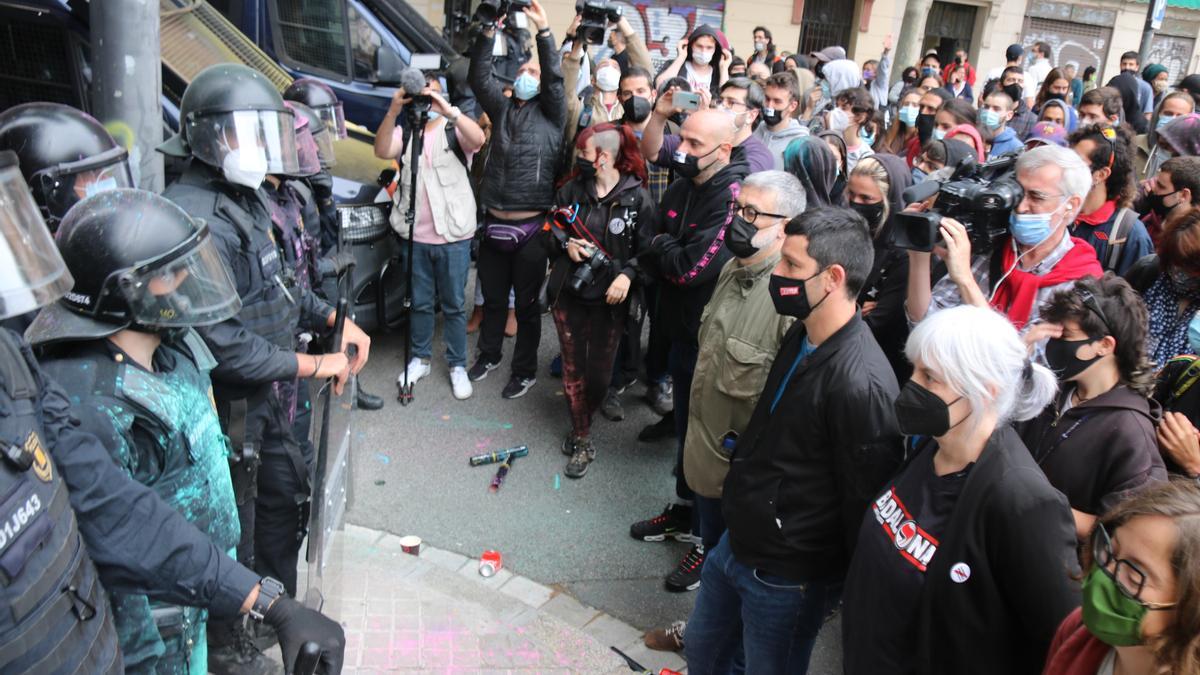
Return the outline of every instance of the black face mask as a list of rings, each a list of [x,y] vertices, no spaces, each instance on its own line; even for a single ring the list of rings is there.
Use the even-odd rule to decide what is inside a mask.
[[[753,244],[752,240],[759,231],[754,225],[748,222],[739,215],[735,215],[730,222],[724,241],[727,247],[735,257],[743,259],[753,258],[761,250]]]
[[[1090,359],[1079,359],[1076,354],[1079,347],[1095,341],[1089,338],[1078,340],[1067,340],[1060,338],[1050,338],[1047,342],[1045,348],[1045,357],[1048,365],[1053,370],[1060,381],[1067,381],[1073,379],[1103,356],[1097,355]]]
[[[579,172],[580,176],[587,179],[594,179],[597,173],[597,168],[593,165],[593,161],[587,160],[582,157],[577,157],[575,161],[575,165]]]
[[[771,275],[769,283],[769,291],[777,313],[786,316],[792,316],[801,321],[807,318],[828,297],[828,293],[815,304],[810,305],[806,290],[806,282],[820,275],[822,271],[806,279],[792,279],[775,274]]]
[[[894,404],[894,408],[900,433],[911,436],[927,436],[938,437],[943,436],[953,427],[950,423],[950,407],[959,401],[962,397],[948,404],[931,391],[909,379],[902,388]]]
[[[935,124],[935,115],[922,113],[917,115],[916,125],[921,145],[925,145],[931,137]]]
[[[646,120],[650,115],[652,111],[652,105],[649,100],[642,97],[633,96],[622,103],[623,111],[623,119],[635,124],[640,124]]]
[[[1023,100],[1022,91],[1022,86],[1018,84],[1014,83],[1003,87],[1003,90],[1016,104]]]
[[[872,232],[876,231],[881,224],[884,206],[884,202],[872,204],[854,203],[849,204],[850,208],[855,211],[866,220],[869,228]]]
[[[1177,204],[1169,206],[1164,203],[1165,197],[1176,193],[1159,194],[1151,192],[1146,196],[1146,202],[1152,212],[1156,214],[1160,220],[1165,219],[1170,212]]]
[[[764,107],[762,111],[762,120],[769,126],[774,126],[780,123],[784,118],[783,111],[774,109],[772,108]]]
[[[721,146],[718,146],[704,155],[699,156],[693,155],[677,150],[672,157],[671,164],[672,169],[680,176],[691,179],[696,177],[704,170],[712,166],[712,163],[702,169],[699,165],[699,160],[713,154]]]

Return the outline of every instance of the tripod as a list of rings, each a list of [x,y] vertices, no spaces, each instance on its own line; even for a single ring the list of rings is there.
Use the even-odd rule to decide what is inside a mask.
[[[413,401],[413,386],[409,376],[409,365],[411,361],[412,343],[413,272],[414,260],[414,232],[416,212],[417,179],[420,160],[423,154],[425,127],[428,120],[429,110],[428,106],[417,106],[409,109],[410,114],[408,120],[412,130],[409,141],[410,157],[409,161],[410,175],[408,201],[408,206],[405,217],[408,236],[407,245],[407,268],[403,306],[406,313],[404,366],[401,378],[397,383],[399,404],[406,406]]]

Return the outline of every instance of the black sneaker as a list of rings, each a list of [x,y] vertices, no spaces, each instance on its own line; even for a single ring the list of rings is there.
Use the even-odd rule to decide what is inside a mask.
[[[668,377],[660,381],[652,384],[648,389],[646,395],[647,402],[654,411],[661,415],[669,415],[672,411],[674,406],[673,393],[673,384],[671,379]]]
[[[625,417],[618,389],[614,388],[610,388],[602,404],[601,411],[604,417],[611,421],[622,421]]]
[[[572,433],[568,433],[561,444],[561,450],[563,455],[570,457],[576,452],[576,438]]]
[[[524,378],[513,375],[502,391],[502,397],[506,399],[514,399],[525,395],[536,382],[535,378]]]
[[[578,439],[574,441],[575,450],[570,459],[564,471],[565,475],[569,478],[576,479],[582,478],[586,473],[592,461],[594,461],[596,452],[594,447],[589,439]]]
[[[471,381],[479,381],[486,378],[491,371],[499,367],[499,362],[493,363],[486,361],[483,357],[479,357],[468,371],[468,376]]]
[[[648,520],[640,521],[633,524],[629,530],[632,537],[643,541],[658,542],[664,541],[668,537],[687,543],[693,543],[693,537],[691,531],[691,506],[672,503],[668,505],[662,513]]]
[[[697,589],[701,583],[701,569],[706,555],[702,544],[694,544],[686,556],[681,560],[676,569],[667,576],[664,582],[666,590],[673,592],[685,592]]]
[[[668,414],[657,422],[643,428],[638,435],[638,440],[644,442],[654,442],[674,438],[677,436],[676,431],[674,417]]]

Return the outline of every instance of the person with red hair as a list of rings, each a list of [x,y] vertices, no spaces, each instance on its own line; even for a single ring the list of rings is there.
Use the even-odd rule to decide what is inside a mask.
[[[634,135],[627,126],[605,123],[582,130],[576,141],[577,154],[575,164],[556,194],[556,206],[547,225],[551,232],[552,264],[547,290],[562,349],[562,382],[571,420],[571,430],[564,440],[561,451],[571,457],[564,473],[570,478],[582,478],[597,453],[589,435],[592,416],[603,402],[612,378],[613,363],[631,303],[629,298],[638,273],[639,233],[642,229],[654,230],[655,206],[646,188],[647,172]]]

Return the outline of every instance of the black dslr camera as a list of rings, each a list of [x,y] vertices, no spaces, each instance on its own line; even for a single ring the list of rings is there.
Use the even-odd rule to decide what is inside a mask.
[[[1010,214],[1023,198],[1023,190],[1015,177],[1016,154],[1002,156],[980,165],[969,158],[964,158],[949,179],[941,183],[934,182],[915,185],[904,192],[907,203],[925,200],[936,194],[938,199],[930,211],[921,213],[903,212],[897,214],[897,227],[893,229],[891,245],[901,248],[929,252],[938,241],[940,222],[943,217],[950,217],[962,223],[967,231],[972,253],[985,254],[991,251],[995,243],[1008,235]]]
[[[576,38],[590,44],[599,45],[603,43],[606,29],[609,22],[615,23],[620,20],[622,13],[622,8],[609,0],[584,0],[576,4],[576,12],[582,18],[576,33]]]
[[[501,17],[513,15],[531,7],[531,0],[482,0],[475,12],[475,17],[482,26],[488,27],[495,26]]]
[[[572,291],[579,294],[594,282],[597,275],[611,266],[611,260],[599,247],[594,247],[591,256],[575,266],[573,273],[568,283]]]

